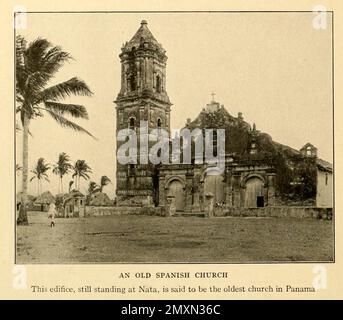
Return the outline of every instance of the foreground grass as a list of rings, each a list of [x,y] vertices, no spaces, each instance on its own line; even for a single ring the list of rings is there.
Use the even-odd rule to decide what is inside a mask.
[[[310,219],[280,218],[219,218],[209,219],[193,217],[173,217],[169,218],[148,216],[113,216],[82,218],[56,219],[56,227],[51,229],[45,213],[31,213],[29,217],[30,225],[17,227],[17,263],[81,263],[166,262],[224,262],[228,263],[239,262],[312,261],[333,261],[333,222]]]

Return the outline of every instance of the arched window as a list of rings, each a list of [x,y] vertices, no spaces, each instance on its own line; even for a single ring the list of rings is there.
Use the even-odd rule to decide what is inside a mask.
[[[213,132],[213,155],[216,156],[217,156],[217,144],[218,146],[217,139],[217,132],[215,129]]]
[[[135,168],[134,164],[129,164],[128,170],[129,168],[128,172],[129,170],[129,176],[133,176],[135,173]]]
[[[158,117],[157,123],[157,127],[160,128],[162,127],[162,120],[159,118]]]
[[[215,129],[213,132],[213,140],[216,144],[217,140],[217,132]]]
[[[160,75],[157,75],[156,78],[156,90],[157,92],[161,92],[161,79]]]
[[[136,89],[136,79],[134,74],[132,74],[129,79],[130,90],[133,91],[137,90]]]
[[[309,145],[306,150],[306,152],[307,156],[311,156],[312,154],[312,149]]]
[[[159,137],[161,134],[162,121],[159,117],[157,120],[157,133]]]
[[[132,116],[129,120],[129,127],[130,129],[134,129],[135,127],[135,120]]]

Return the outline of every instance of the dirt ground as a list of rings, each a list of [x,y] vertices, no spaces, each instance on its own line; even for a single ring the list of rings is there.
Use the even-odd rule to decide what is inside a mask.
[[[310,219],[282,218],[252,218],[230,217],[209,219],[196,217],[164,217],[129,215],[80,218],[57,218],[55,228],[50,227],[46,213],[32,212],[29,216],[29,226],[17,226],[17,263],[27,263],[31,264],[42,263],[81,263],[170,262],[185,262],[234,263],[292,261],[333,261],[333,222]]]

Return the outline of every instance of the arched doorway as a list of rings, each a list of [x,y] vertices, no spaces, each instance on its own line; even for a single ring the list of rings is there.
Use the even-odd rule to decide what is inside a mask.
[[[225,201],[224,196],[224,189],[223,176],[220,174],[207,174],[204,181],[204,193],[205,195],[209,193],[213,194],[214,196],[214,203],[222,203]]]
[[[166,196],[174,196],[174,204],[177,212],[178,211],[184,211],[185,203],[185,194],[184,187],[182,182],[178,180],[174,180],[169,183]]]
[[[245,188],[245,198],[244,207],[248,208],[263,207],[265,206],[264,191],[264,183],[261,178],[255,176],[250,178],[246,181]]]

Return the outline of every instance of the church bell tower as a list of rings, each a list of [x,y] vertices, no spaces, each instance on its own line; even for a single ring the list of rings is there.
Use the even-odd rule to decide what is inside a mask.
[[[154,37],[147,26],[147,22],[143,20],[139,29],[129,42],[126,42],[121,49],[120,57],[121,65],[121,88],[115,101],[117,121],[116,131],[127,128],[135,130],[138,139],[137,154],[139,155],[140,151],[139,140],[139,131],[140,121],[146,121],[148,124],[148,131],[155,129],[162,128],[170,132],[170,110],[171,104],[166,91],[166,63],[167,59],[166,52],[161,45]],[[158,174],[156,166],[150,164],[140,164],[138,155],[137,163],[124,165],[117,162],[117,188],[116,192],[117,198],[117,205],[134,205],[153,206],[158,198]],[[117,150],[125,142],[117,142]]]

